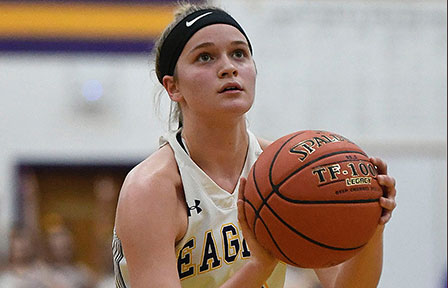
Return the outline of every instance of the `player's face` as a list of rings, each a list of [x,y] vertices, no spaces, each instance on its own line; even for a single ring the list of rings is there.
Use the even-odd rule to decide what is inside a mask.
[[[183,114],[188,113],[194,113],[194,115],[208,115],[215,118],[222,116],[241,116],[249,110],[254,100],[256,73],[255,65],[251,56],[247,41],[243,34],[233,26],[222,24],[215,24],[203,28],[193,35],[187,43],[177,63],[175,75],[178,89],[182,98],[180,102]]]

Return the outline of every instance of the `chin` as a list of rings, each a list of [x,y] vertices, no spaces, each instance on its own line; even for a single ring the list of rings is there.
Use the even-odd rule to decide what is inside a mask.
[[[226,112],[228,112],[232,114],[233,115],[237,116],[241,116],[245,114],[251,109],[252,105],[240,105],[236,106],[228,107],[226,109]]]

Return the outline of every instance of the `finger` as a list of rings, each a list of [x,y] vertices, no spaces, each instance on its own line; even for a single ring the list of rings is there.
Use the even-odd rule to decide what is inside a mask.
[[[244,200],[240,199],[239,198],[237,202],[238,214],[238,220],[241,227],[244,231],[244,228],[245,227],[242,227],[247,225],[246,216],[245,218],[244,204]]]
[[[378,183],[382,186],[384,192],[386,197],[388,198],[395,197],[396,195],[396,189],[395,187],[396,183],[395,178],[392,177],[387,175],[378,175],[377,178]]]
[[[381,197],[379,203],[380,201],[380,206],[383,208],[382,215],[380,219],[379,224],[385,224],[391,220],[393,210],[395,209],[397,205],[394,199]]]
[[[238,209],[238,219],[240,227],[242,231],[243,237],[249,242],[256,238],[255,236],[250,229],[246,219],[244,205],[244,200],[240,199],[239,199],[237,203]]]
[[[373,165],[374,164],[376,166],[378,174],[382,174],[386,175],[387,173],[387,166],[386,162],[385,162],[381,159],[377,157],[371,157],[369,158]]]
[[[249,229],[245,213],[244,204],[244,192],[246,181],[245,177],[241,177],[240,182],[240,184],[238,192],[238,199],[237,203],[238,213],[238,220],[243,231],[247,231]]]
[[[387,210],[392,211],[396,208],[397,205],[395,200],[393,199],[392,199],[381,197],[379,202],[381,207]]]
[[[394,177],[387,175],[379,175],[378,174],[377,179],[380,185],[390,187],[395,187],[396,183],[396,181]]]
[[[386,224],[391,219],[392,215],[392,213],[390,212],[388,213],[384,213],[386,214],[382,215],[379,221],[379,224],[382,225]]]
[[[244,201],[245,197],[244,199],[244,194],[245,186],[247,181],[246,178],[242,177],[241,176],[240,181],[238,192],[238,200],[242,200]]]

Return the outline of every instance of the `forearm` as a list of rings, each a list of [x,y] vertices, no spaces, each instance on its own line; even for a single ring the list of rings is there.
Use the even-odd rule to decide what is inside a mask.
[[[355,287],[377,287],[382,272],[383,254],[383,235],[384,225],[379,225],[374,235],[367,245],[354,257],[341,265],[334,283],[335,283],[334,287],[337,288],[342,287],[346,288]]]
[[[223,288],[242,287],[252,288],[250,287],[258,288],[263,286],[275,268],[277,262],[267,265],[263,264],[262,262],[258,262],[250,260],[219,288]]]

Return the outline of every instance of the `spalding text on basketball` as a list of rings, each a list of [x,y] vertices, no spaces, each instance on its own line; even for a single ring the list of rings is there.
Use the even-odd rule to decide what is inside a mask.
[[[306,160],[308,156],[314,153],[318,148],[330,143],[346,141],[352,143],[354,143],[344,137],[336,134],[323,134],[319,137],[315,137],[301,141],[290,148],[290,153],[298,154],[299,158],[298,159],[302,162]]]

